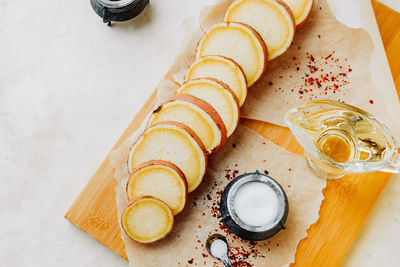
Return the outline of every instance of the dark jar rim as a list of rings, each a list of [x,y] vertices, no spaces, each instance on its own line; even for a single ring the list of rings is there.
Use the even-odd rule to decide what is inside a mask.
[[[138,15],[142,12],[149,2],[149,0],[121,0],[117,1],[105,0],[90,0],[91,5],[97,15],[103,18],[103,22],[108,23],[115,21],[126,21],[132,19]]]
[[[254,241],[258,241],[267,239],[277,234],[280,230],[285,229],[285,224],[288,216],[289,206],[286,194],[278,182],[272,178],[257,171],[257,172],[240,175],[229,183],[222,194],[220,203],[221,215],[221,220],[228,228],[231,231],[236,235],[244,239]],[[278,207],[278,212],[277,216],[273,222],[267,225],[261,226],[255,226],[249,225],[242,221],[236,213],[233,204],[235,194],[240,187],[251,182],[261,182],[266,184],[276,193],[279,202]]]

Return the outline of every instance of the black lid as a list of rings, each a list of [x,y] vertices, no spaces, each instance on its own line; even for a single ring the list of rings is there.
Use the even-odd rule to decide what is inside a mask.
[[[272,178],[257,171],[257,172],[240,175],[229,183],[221,196],[220,207],[222,219],[221,220],[228,228],[232,232],[236,235],[246,240],[257,241],[268,239],[278,233],[281,229],[285,229],[284,225],[287,219],[289,208],[287,196],[279,183]],[[235,212],[233,203],[234,197],[238,189],[243,185],[250,182],[261,182],[269,186],[277,195],[279,204],[277,217],[275,219],[271,224],[262,226],[255,226],[249,225],[242,221]]]
[[[141,13],[149,2],[149,0],[120,0],[116,1],[108,0],[90,0],[91,5],[94,10],[99,16],[103,18],[103,22],[109,25],[111,21],[126,21],[131,19],[135,17]]]

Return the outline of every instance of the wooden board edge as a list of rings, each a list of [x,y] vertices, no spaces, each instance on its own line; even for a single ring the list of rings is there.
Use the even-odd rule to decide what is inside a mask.
[[[98,237],[98,233],[94,233],[93,228],[85,224],[80,221],[83,215],[76,212],[78,210],[85,211],[91,203],[87,203],[82,208],[82,203],[85,203],[85,200],[90,194],[93,198],[95,195],[104,194],[103,190],[108,191],[108,194],[111,194],[115,202],[115,191],[116,181],[112,182],[111,186],[106,183],[105,179],[100,179],[104,176],[98,174],[104,170],[110,172],[108,155],[89,180],[82,191],[78,196],[63,217],[84,231],[88,233],[97,240],[117,253],[127,259],[124,245],[121,246],[112,242],[105,242]],[[154,90],[140,110],[134,117],[131,123],[113,147],[111,151],[112,151],[121,145],[135,130],[139,128],[141,123],[156,103],[157,90]],[[98,224],[97,228],[102,229],[112,223],[108,222],[104,222],[104,218],[93,217],[92,214],[85,214],[86,217],[92,218],[93,224]],[[112,188],[106,188],[98,187],[97,191],[92,192],[93,184],[101,184],[110,187]],[[116,222],[118,221],[116,210],[112,211],[112,217],[114,217]],[[119,231],[117,240],[119,240],[123,244]]]
[[[396,84],[399,89],[400,82],[400,78],[399,71],[394,71],[400,68],[393,68],[395,63],[395,67],[399,65],[398,62],[393,62],[392,59],[389,63],[392,69],[392,73],[395,78],[398,77],[395,80]],[[395,43],[400,40],[397,37],[396,40],[391,40],[387,43],[383,40],[387,54],[389,55],[391,53],[387,50],[394,50],[398,48],[398,45]],[[85,231],[84,226],[83,228],[76,219],[70,213],[73,206],[72,205],[65,215],[65,218],[69,220],[71,223],[75,224],[80,228]],[[308,236],[313,232],[318,225],[318,221],[308,229]],[[356,235],[362,226],[362,222],[356,231],[356,233],[349,243],[346,244],[347,248],[350,246],[356,236]],[[386,7],[385,6],[375,1],[373,1],[375,12],[377,7],[380,8]],[[373,205],[377,200],[382,192],[384,188],[383,186],[379,191],[374,198]],[[299,243],[298,248],[301,249],[307,241],[308,238],[305,238]],[[109,246],[97,238],[95,239],[109,247],[120,255],[124,254],[124,249],[122,254],[115,249]],[[296,264],[297,262],[299,250],[296,250]],[[339,259],[339,263],[344,256],[347,249],[344,250],[343,256]],[[383,178],[386,179],[385,184],[389,181],[390,178]],[[366,218],[372,209],[370,209],[367,213],[365,217]],[[116,147],[120,144],[118,141],[114,147]],[[309,253],[304,254],[310,256],[309,258],[312,258]],[[321,208],[322,210],[322,205],[327,205],[322,202]],[[115,190],[113,195],[115,200]],[[324,196],[328,193],[324,191]],[[379,19],[377,18],[379,27]],[[83,195],[83,191],[80,195]],[[121,137],[119,141],[123,138]],[[77,200],[73,203],[75,204]],[[294,151],[291,152],[297,153]],[[326,265],[326,262],[323,264]],[[147,101],[149,101],[150,97]],[[126,259],[126,253],[125,256]]]

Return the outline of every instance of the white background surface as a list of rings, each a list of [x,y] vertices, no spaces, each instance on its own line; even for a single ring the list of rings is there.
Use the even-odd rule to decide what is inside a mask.
[[[127,262],[64,219],[64,214],[153,89],[171,63],[179,45],[182,32],[181,24],[184,17],[197,17],[200,9],[214,0],[152,0],[145,12],[131,22],[106,27],[91,9],[89,1],[0,0],[0,168],[1,172],[0,217],[0,266],[127,266]],[[399,266],[400,260],[398,240],[400,228],[399,183],[391,180],[344,261],[343,266]],[[384,0],[393,2],[400,11],[399,0]]]

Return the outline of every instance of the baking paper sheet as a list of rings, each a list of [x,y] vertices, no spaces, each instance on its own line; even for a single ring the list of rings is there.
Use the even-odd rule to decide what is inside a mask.
[[[313,176],[309,170],[303,157],[293,154],[261,137],[244,126],[240,125],[233,135],[227,142],[221,151],[209,159],[209,166],[203,182],[194,192],[190,194],[184,211],[175,217],[175,222],[172,232],[164,239],[155,243],[146,245],[130,240],[123,231],[122,237],[125,243],[130,266],[186,266],[191,264],[201,266],[214,266],[214,261],[219,266],[224,266],[213,258],[209,256],[204,246],[205,241],[210,234],[221,233],[227,237],[231,250],[231,258],[235,254],[239,253],[233,261],[240,262],[243,255],[248,254],[247,262],[256,266],[279,266],[293,262],[298,243],[307,235],[306,231],[310,225],[317,221],[320,205],[323,198],[322,190],[325,186],[326,182]],[[232,178],[246,172],[253,172],[257,170],[263,172],[268,171],[269,175],[278,181],[284,189],[288,197],[289,203],[289,213],[286,228],[270,240],[252,243],[240,239],[231,234],[219,223],[218,212],[221,191]],[[116,169],[115,177],[118,181],[117,194],[117,203],[119,219],[122,211],[127,202],[125,191],[128,174],[126,162],[128,155],[129,149],[135,138],[135,136],[125,142],[120,148],[112,153],[110,159],[112,164]]]
[[[380,119],[399,137],[399,128],[391,116],[397,111],[386,104],[385,94],[374,83],[370,65],[375,48],[373,40],[366,30],[359,28],[351,28],[339,22],[331,12],[328,4],[324,1],[319,1],[306,25],[297,32],[292,46],[284,55],[270,62],[266,72],[256,85],[249,90],[248,98],[242,110],[242,116],[249,118],[272,122],[284,126],[283,117],[289,108],[318,98],[328,98],[346,102],[366,110]],[[384,70],[374,67],[375,71],[381,72]]]
[[[361,15],[366,13],[371,15],[372,9],[368,1],[356,1],[342,11],[337,6],[347,6],[342,0],[338,2],[321,0],[315,3],[311,16],[304,26],[296,32],[295,38],[289,50],[281,56],[268,62],[267,68],[260,80],[249,89],[246,101],[241,110],[241,117],[265,121],[285,126],[284,115],[291,108],[305,103],[311,100],[328,98],[338,100],[356,106],[369,112],[385,123],[393,132],[396,138],[400,139],[400,129],[396,114],[400,114],[400,106],[379,36],[374,19]],[[186,21],[184,25],[186,29],[186,37],[180,53],[167,75],[166,78],[179,84],[183,83],[183,76],[186,70],[195,59],[195,52],[197,43],[206,29],[216,23],[222,22],[224,14],[232,0],[227,0],[215,5],[204,9],[198,23],[191,21]],[[338,15],[338,20],[331,10],[331,5]]]
[[[177,216],[173,231],[166,239],[150,245],[143,245],[130,240],[123,232],[123,236],[131,266],[173,266],[180,265],[185,266],[193,264],[211,266],[218,263],[207,255],[204,246],[204,242],[209,234],[219,232],[226,235],[234,251],[244,253],[254,250],[249,255],[249,261],[256,266],[280,266],[293,262],[297,245],[306,235],[306,231],[312,223],[318,219],[318,211],[323,197],[322,190],[325,186],[325,182],[314,177],[309,171],[303,158],[289,152],[264,139],[243,126],[239,126],[237,130],[220,152],[211,158],[209,166],[204,182],[194,193],[190,194],[187,206],[183,212]],[[241,110],[242,116],[271,122],[283,125],[283,116],[287,109],[305,102],[314,97],[321,98],[331,97],[360,107],[374,114],[385,122],[397,135],[398,131],[394,122],[392,113],[398,111],[398,101],[391,96],[395,94],[393,83],[386,61],[382,56],[382,47],[373,28],[374,24],[364,24],[366,29],[353,29],[366,21],[362,18],[348,19],[348,12],[338,18],[347,25],[340,23],[331,12],[326,0],[320,0],[316,6],[310,19],[302,29],[297,32],[294,43],[288,52],[276,60],[269,62],[266,73],[258,83],[250,89],[245,105]],[[217,218],[212,216],[219,198],[219,193],[234,175],[257,170],[266,171],[281,183],[288,194],[290,207],[287,229],[268,241],[253,244],[234,238],[219,223]],[[183,75],[190,64],[194,62],[196,44],[208,27],[221,21],[225,10],[232,1],[227,0],[203,10],[199,24],[193,20],[186,20],[184,24],[186,32],[183,45],[174,63],[158,87],[158,103],[173,95],[183,80]],[[144,126],[111,155],[111,161],[116,170],[115,177],[118,181],[117,194],[118,211],[119,217],[126,202],[125,187],[128,176],[126,163],[129,147],[145,127]],[[331,80],[325,81],[326,90],[308,90],[317,83],[316,78],[323,73],[328,74]],[[328,2],[334,7],[338,5],[333,1]]]

